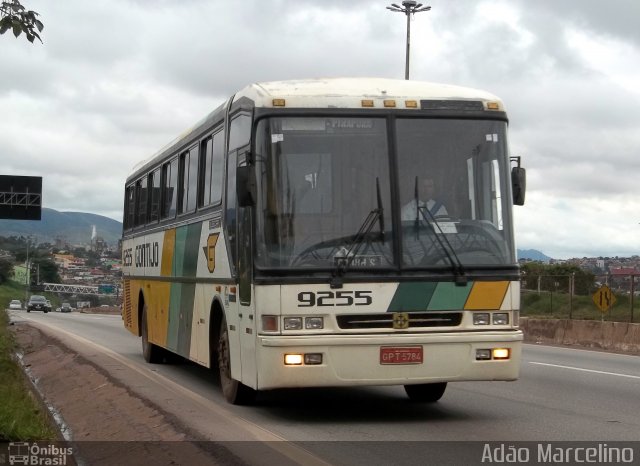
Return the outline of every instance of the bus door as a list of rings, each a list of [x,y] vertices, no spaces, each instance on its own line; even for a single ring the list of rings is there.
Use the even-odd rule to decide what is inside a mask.
[[[241,345],[242,369],[242,382],[251,387],[256,387],[256,357],[255,353],[256,329],[255,302],[252,298],[253,289],[252,282],[253,274],[252,223],[252,207],[239,207],[238,237],[239,249],[238,271],[239,285],[238,293],[239,309],[239,326]]]
[[[236,172],[235,167],[245,166],[250,149],[251,124],[252,120],[249,114],[242,111],[231,117],[229,132],[229,152],[228,163],[233,166],[233,174],[228,170],[228,204],[233,196],[232,202],[236,209],[235,216],[237,224],[235,246],[238,284],[237,297],[237,337],[240,343],[241,381],[247,386],[256,387],[257,383],[256,374],[256,360],[255,351],[256,327],[254,305],[252,297],[253,264],[252,233],[252,224],[253,208],[239,206],[236,197]],[[232,359],[232,365],[236,367]]]

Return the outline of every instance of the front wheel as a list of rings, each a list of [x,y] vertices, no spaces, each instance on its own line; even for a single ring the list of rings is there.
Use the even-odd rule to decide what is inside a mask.
[[[223,318],[220,327],[220,335],[218,345],[218,363],[220,382],[223,394],[225,398],[229,403],[239,405],[250,404],[255,401],[256,391],[236,380],[231,377],[230,343],[228,330],[225,317]]]
[[[412,385],[405,385],[404,388],[410,400],[414,402],[425,402],[430,403],[437,402],[443,395],[447,386],[446,381],[441,383],[420,384]]]

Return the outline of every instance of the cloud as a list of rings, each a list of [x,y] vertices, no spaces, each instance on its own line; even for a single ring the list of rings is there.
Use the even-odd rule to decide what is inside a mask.
[[[88,211],[120,218],[124,181],[132,166],[153,153],[250,82],[315,77],[350,76],[404,77],[406,16],[384,9],[390,2],[322,0],[250,0],[240,3],[198,0],[67,0],[60,2],[29,0],[28,7],[40,13],[45,26],[42,45],[4,36],[0,39],[3,51],[3,71],[0,75],[0,106],[6,114],[0,129],[4,174],[44,175],[44,206],[64,210]],[[518,245],[561,257],[580,252],[630,252],[637,241],[636,228],[622,228],[640,207],[636,194],[639,138],[640,31],[635,23],[640,14],[640,3],[634,0],[619,0],[608,6],[594,0],[575,2],[507,0],[461,1],[432,4],[432,11],[416,14],[411,21],[411,78],[482,88],[501,96],[509,110],[512,154],[521,155],[529,177],[526,206],[516,209]]]

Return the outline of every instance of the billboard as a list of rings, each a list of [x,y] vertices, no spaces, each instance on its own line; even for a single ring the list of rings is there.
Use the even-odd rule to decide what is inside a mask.
[[[42,177],[19,176],[7,175],[0,175],[0,219],[29,220],[41,220],[42,194]]]

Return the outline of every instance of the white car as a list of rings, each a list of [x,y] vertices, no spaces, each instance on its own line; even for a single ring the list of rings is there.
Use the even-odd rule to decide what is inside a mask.
[[[12,300],[9,305],[9,309],[12,310],[20,310],[22,309],[22,305],[20,300]]]

